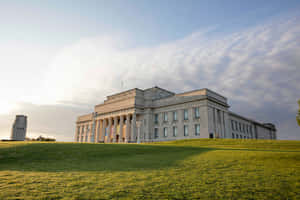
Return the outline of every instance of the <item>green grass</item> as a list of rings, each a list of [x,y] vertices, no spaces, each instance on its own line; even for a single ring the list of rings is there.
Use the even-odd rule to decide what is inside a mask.
[[[273,199],[300,199],[300,141],[235,140],[216,140],[203,139],[199,140],[187,140],[149,144],[95,144],[61,143],[15,142],[0,142],[0,199],[108,199]]]

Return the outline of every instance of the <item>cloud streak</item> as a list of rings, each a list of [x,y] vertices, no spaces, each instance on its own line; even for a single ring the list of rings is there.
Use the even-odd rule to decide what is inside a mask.
[[[106,95],[110,93],[122,90],[121,84],[123,80],[126,89],[133,87],[150,87],[154,85],[159,85],[176,91],[204,87],[208,87],[216,90],[231,98],[234,98],[257,107],[262,106],[266,102],[277,104],[290,104],[299,97],[300,86],[296,84],[300,76],[300,61],[299,57],[300,51],[300,34],[299,17],[291,17],[284,20],[263,25],[222,37],[210,36],[211,31],[196,33],[181,40],[151,48],[126,49],[117,38],[102,37],[82,40],[63,50],[52,64],[52,68],[45,85],[52,90],[51,96],[57,101],[64,100],[96,103]]]

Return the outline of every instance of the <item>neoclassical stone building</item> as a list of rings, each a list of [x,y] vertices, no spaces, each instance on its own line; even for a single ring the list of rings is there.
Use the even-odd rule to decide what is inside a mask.
[[[143,90],[136,88],[109,96],[103,103],[95,106],[94,112],[83,116],[79,116],[76,122],[76,126],[75,141],[80,142],[130,143],[165,141],[182,139],[201,138],[228,138],[251,139],[276,139],[276,129],[274,125],[270,123],[261,123],[241,116],[229,111],[229,106],[226,98],[208,89],[202,89],[176,94],[170,91],[158,87],[154,87]]]

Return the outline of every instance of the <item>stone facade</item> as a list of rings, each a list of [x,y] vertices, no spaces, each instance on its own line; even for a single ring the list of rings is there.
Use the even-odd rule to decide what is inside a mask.
[[[27,122],[27,116],[21,115],[17,115],[12,127],[11,136],[11,140],[24,141],[26,136]]]
[[[103,103],[95,106],[93,113],[81,116],[79,116],[76,122],[75,141],[80,142],[128,143],[166,141],[182,139],[203,138],[232,138],[255,139],[276,139],[276,127],[272,124],[263,124],[236,114],[229,111],[229,106],[227,102],[227,98],[208,89],[203,89],[177,94],[158,87],[154,87],[143,90],[136,88],[109,96]]]

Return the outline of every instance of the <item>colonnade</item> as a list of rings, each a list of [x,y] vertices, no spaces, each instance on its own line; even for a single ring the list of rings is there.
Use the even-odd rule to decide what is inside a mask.
[[[94,133],[95,138],[95,142],[114,143],[121,143],[136,142],[137,140],[137,128],[136,113],[129,113],[131,114],[121,115],[117,115],[104,118],[95,119],[95,135]]]

